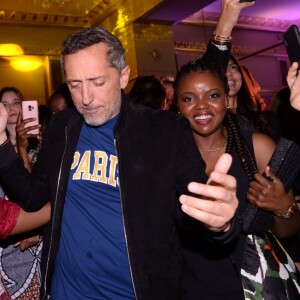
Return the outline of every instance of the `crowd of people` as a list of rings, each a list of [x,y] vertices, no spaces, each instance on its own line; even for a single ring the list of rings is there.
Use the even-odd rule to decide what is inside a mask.
[[[22,119],[21,104],[24,98],[16,87],[4,87],[0,93],[0,300],[47,299],[61,300],[70,299],[171,299],[197,300],[284,299],[292,300],[300,298],[299,275],[299,248],[300,216],[296,183],[300,173],[288,181],[268,165],[277,158],[275,154],[282,135],[269,117],[258,83],[247,68],[231,55],[231,33],[237,21],[241,10],[255,3],[236,0],[222,0],[222,9],[216,28],[203,57],[183,65],[174,77],[142,76],[136,79],[129,93],[124,92],[129,80],[130,68],[125,61],[125,51],[120,41],[103,27],[82,28],[66,39],[62,45],[61,64],[66,82],[57,88],[50,97],[46,106],[40,106],[39,125],[27,126],[33,119]],[[300,111],[300,77],[297,63],[293,63],[287,75],[291,105]],[[293,252],[286,251],[280,243],[286,239],[293,240]],[[36,135],[28,132],[37,127],[40,133]]]

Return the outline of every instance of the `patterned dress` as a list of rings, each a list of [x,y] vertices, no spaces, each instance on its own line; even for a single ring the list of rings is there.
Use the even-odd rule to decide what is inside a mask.
[[[10,237],[4,240],[0,240],[0,276],[2,283],[2,287],[4,284],[3,292],[6,288],[11,298],[2,298],[1,289],[1,281],[0,284],[0,300],[8,299],[27,300],[39,300],[40,280],[40,266],[42,246],[42,241],[40,241],[38,245],[31,247],[24,251],[21,251],[19,247],[14,247],[15,243],[27,237],[31,236],[27,234],[24,236],[20,236]]]

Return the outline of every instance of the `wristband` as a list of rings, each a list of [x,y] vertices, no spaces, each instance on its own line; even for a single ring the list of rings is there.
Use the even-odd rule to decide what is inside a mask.
[[[223,46],[228,44],[232,39],[232,37],[231,36],[225,37],[226,36],[221,36],[217,35],[214,31],[212,38],[212,42],[217,45]]]
[[[287,219],[291,218],[293,214],[295,214],[297,206],[297,203],[296,202],[292,202],[294,203],[289,207],[287,212],[285,214],[275,213],[275,215],[283,219]]]

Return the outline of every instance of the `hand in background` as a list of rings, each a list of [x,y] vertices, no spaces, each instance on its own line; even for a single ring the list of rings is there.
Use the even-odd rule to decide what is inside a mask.
[[[25,127],[25,125],[35,120],[33,118],[29,118],[24,120],[21,119],[21,115],[19,114],[18,116],[16,128],[17,144],[19,154],[21,149],[21,151],[23,150],[27,151],[28,143],[28,138],[35,138],[40,139],[40,135],[27,133],[31,130],[40,128],[40,125],[37,125]]]
[[[29,143],[28,139],[31,138],[37,138],[40,143],[41,138],[40,134],[29,134],[28,132],[31,130],[40,128],[40,125],[36,125],[25,127],[26,125],[34,120],[33,118],[29,118],[25,120],[21,121],[21,115],[19,114],[18,116],[16,128],[17,150],[18,153],[21,157],[23,159],[24,165],[28,170],[30,173],[32,169],[31,163],[31,159],[28,154],[28,147]]]
[[[23,251],[26,250],[31,247],[37,245],[41,240],[40,234],[35,236],[31,237],[18,242],[13,246],[18,247]]]
[[[6,132],[5,132],[7,124],[8,114],[6,109],[3,104],[3,103],[0,102],[0,144],[4,143],[7,138]]]
[[[290,99],[291,104],[295,109],[300,110],[300,73],[299,71],[297,76],[298,64],[297,62],[294,62],[291,66],[288,72],[287,78],[287,82],[289,86],[291,92]]]
[[[294,201],[292,197],[287,194],[284,186],[280,179],[275,176],[271,171],[269,167],[266,167],[265,172],[267,179],[261,174],[257,173],[254,177],[255,180],[251,181],[248,191],[247,195],[247,199],[253,204],[260,208],[270,211],[276,214],[281,214],[286,212]]]

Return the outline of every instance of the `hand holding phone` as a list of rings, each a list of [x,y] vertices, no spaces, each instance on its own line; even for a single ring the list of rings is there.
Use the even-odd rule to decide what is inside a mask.
[[[298,71],[300,67],[300,32],[297,26],[295,25],[291,25],[284,34],[283,36],[283,40],[285,45],[288,56],[291,63],[296,62],[298,62]]]
[[[26,100],[22,101],[22,118],[23,120],[31,118],[35,118],[34,119],[33,121],[26,124],[25,127],[25,128],[31,126],[39,125],[38,108],[38,102],[35,100]],[[37,128],[26,132],[29,134],[39,134],[39,128]]]

